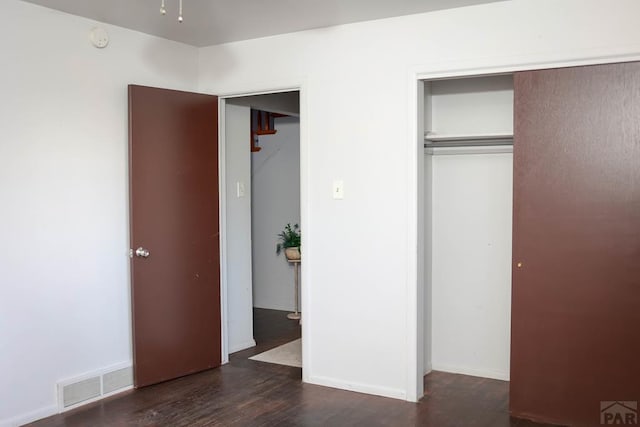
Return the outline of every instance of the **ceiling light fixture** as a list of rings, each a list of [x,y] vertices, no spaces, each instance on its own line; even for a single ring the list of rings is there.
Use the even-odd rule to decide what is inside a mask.
[[[181,23],[183,22],[183,0],[178,0],[178,22]],[[166,9],[165,0],[161,0],[161,2],[160,11],[161,15],[166,15],[167,11]]]

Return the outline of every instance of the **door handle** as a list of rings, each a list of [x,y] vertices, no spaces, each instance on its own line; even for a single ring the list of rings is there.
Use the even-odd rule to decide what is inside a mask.
[[[149,257],[150,253],[148,250],[142,247],[140,247],[136,249],[135,254],[138,257],[146,258]]]

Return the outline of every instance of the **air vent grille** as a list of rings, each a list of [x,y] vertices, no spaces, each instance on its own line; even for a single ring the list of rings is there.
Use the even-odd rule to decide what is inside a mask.
[[[66,408],[77,404],[81,402],[101,396],[101,386],[100,377],[95,377],[87,379],[78,382],[66,385],[62,387],[63,399],[63,407]]]
[[[78,377],[58,383],[58,392],[59,410],[62,412],[80,405],[92,402],[108,395],[132,388],[133,382],[133,371],[131,366],[123,364]]]
[[[133,383],[133,374],[132,367],[127,367],[115,371],[109,372],[103,375],[103,394],[108,394],[132,385]]]

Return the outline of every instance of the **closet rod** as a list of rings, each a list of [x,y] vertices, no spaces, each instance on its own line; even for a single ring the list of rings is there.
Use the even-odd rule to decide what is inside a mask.
[[[424,142],[424,148],[434,148],[457,147],[479,147],[502,146],[513,146],[513,139],[494,139],[496,140],[466,141],[436,142]]]

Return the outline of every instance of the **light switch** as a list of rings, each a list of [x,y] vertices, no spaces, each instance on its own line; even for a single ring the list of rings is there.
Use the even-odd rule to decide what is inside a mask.
[[[245,195],[245,190],[244,183],[238,181],[237,184],[237,197],[240,198],[244,197]]]
[[[340,200],[344,198],[344,184],[342,180],[334,180],[333,185],[333,198],[336,199]]]

